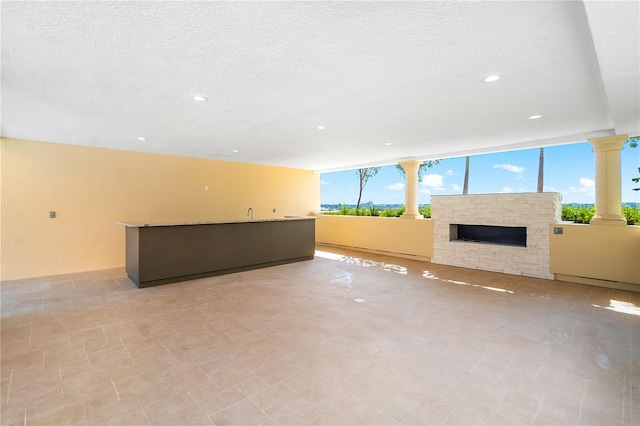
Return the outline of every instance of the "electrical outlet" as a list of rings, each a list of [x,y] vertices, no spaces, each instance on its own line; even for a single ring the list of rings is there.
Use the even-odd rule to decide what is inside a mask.
[[[563,233],[563,228],[561,227],[554,227],[554,234],[558,235],[562,235]]]
[[[56,218],[56,212],[54,211],[50,211],[49,213],[49,217],[52,218]]]
[[[273,213],[276,213],[276,208],[273,208]]]

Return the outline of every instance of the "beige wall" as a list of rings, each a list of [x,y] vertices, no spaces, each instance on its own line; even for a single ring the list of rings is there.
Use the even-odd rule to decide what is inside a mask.
[[[1,280],[59,274],[124,266],[124,228],[115,221],[169,222],[246,219],[247,208],[253,207],[255,219],[282,217],[286,215],[307,215],[320,207],[319,175],[311,171],[228,162],[93,148],[20,140],[2,139],[1,167],[0,171],[2,206],[1,213]],[[56,211],[57,219],[49,219],[49,211]]]
[[[559,279],[640,291],[640,226],[594,226],[574,224],[550,224],[550,269]],[[321,244],[350,247],[359,250],[377,252],[387,252],[392,255],[406,254],[421,260],[430,260],[433,256],[433,220],[411,220],[391,218],[322,215],[316,222],[316,243]],[[563,227],[563,235],[553,235],[553,227]],[[622,283],[627,285],[619,286],[615,283]]]
[[[2,249],[3,245],[2,241],[2,237],[4,234],[3,230],[4,226],[4,222],[2,220],[2,213],[4,209],[3,196],[3,190],[2,192],[3,184],[3,174],[2,169],[3,171],[4,153],[4,144],[0,138],[0,281],[2,278]]]
[[[568,224],[558,224],[550,226],[551,240],[551,271],[556,274],[569,276],[636,284],[640,285],[640,226],[616,226]],[[552,232],[554,227],[562,227],[563,235],[556,235]]]
[[[316,222],[316,242],[320,244],[343,246],[370,251],[388,252],[386,254],[416,257],[422,260],[429,260],[433,255],[433,224],[431,220],[425,219],[409,219],[374,217],[342,216],[322,215]]]

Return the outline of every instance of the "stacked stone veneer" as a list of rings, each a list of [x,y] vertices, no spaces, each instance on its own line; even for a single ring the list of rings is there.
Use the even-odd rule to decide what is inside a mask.
[[[515,194],[492,194],[432,196],[431,200],[434,229],[434,250],[431,262],[455,266],[550,279],[555,278],[550,269],[550,234],[549,225],[561,222],[561,195],[557,193],[519,193]],[[483,243],[456,241],[450,241],[450,224],[509,226],[525,226],[527,230],[527,247],[520,247]]]

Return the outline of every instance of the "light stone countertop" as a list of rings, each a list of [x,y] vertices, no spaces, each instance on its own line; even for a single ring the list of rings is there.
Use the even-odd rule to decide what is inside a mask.
[[[149,227],[185,226],[194,225],[203,225],[224,224],[247,223],[272,222],[290,221],[309,220],[314,220],[319,218],[311,216],[286,216],[283,218],[263,219],[247,220],[237,220],[215,221],[184,222],[168,223],[148,223],[133,221],[124,221],[116,222],[117,224],[132,228]]]

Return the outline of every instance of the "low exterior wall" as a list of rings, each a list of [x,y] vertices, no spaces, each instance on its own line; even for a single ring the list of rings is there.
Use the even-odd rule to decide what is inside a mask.
[[[433,222],[428,219],[408,219],[379,217],[319,215],[316,224],[316,243],[335,246],[342,246],[364,251],[379,252],[389,255],[413,258],[429,261],[433,254]]]
[[[549,238],[549,225],[561,221],[561,195],[557,193],[518,193],[513,194],[443,195],[431,197],[432,207],[432,218],[434,222],[434,253],[431,262],[441,264],[550,279],[555,278],[550,269],[549,258],[550,245]],[[486,225],[501,226],[521,226],[527,228],[527,247],[519,247],[458,241],[450,241],[450,224]]]
[[[616,287],[615,282],[635,285],[635,288],[623,287],[640,292],[640,226],[615,226],[571,224],[558,224],[554,226],[562,229],[562,234],[553,234],[553,224],[549,230],[551,236],[550,255],[551,271],[556,274],[557,279]],[[581,280],[585,279],[604,280],[611,283],[597,283]]]

